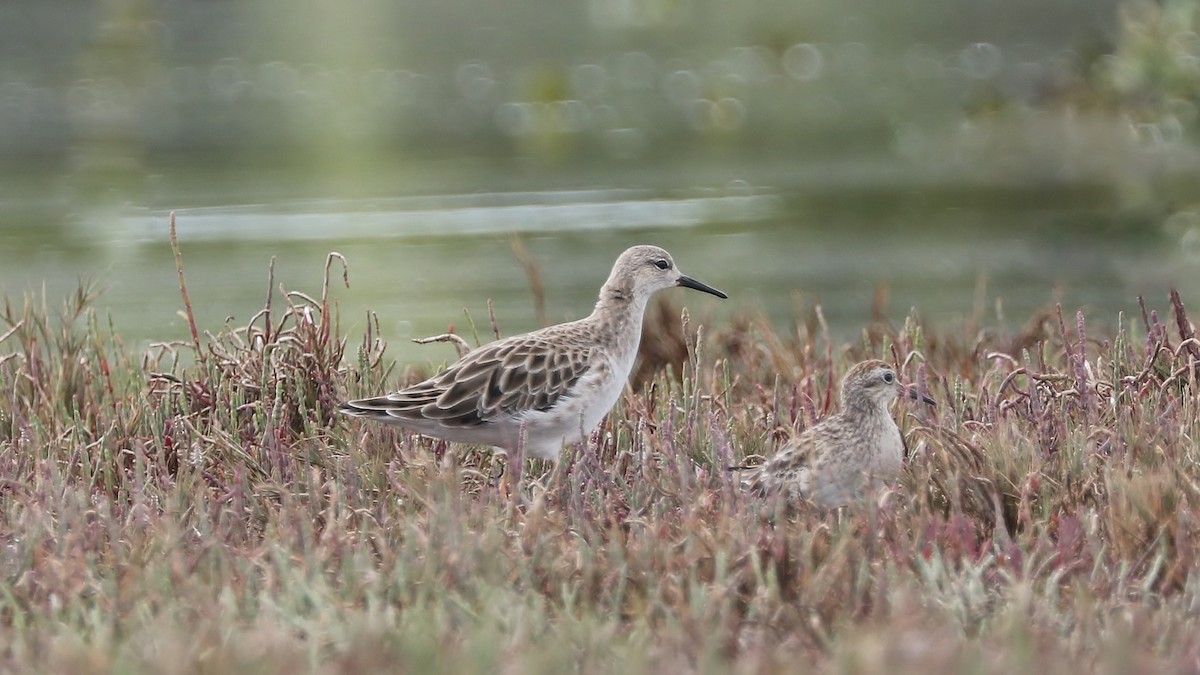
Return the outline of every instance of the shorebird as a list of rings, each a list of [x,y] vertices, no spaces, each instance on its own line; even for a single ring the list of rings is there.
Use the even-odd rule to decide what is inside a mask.
[[[556,460],[565,445],[583,441],[611,409],[624,389],[637,354],[644,312],[649,298],[659,290],[680,286],[727,298],[726,294],[680,273],[668,252],[656,246],[643,245],[631,247],[618,257],[590,317],[491,342],[469,352],[442,372],[422,382],[391,394],[346,402],[339,409],[349,415],[402,426],[420,434],[452,442],[493,446],[508,453],[522,447],[526,456]]]
[[[841,406],[838,411],[793,439],[763,464],[752,467],[733,467],[743,471],[743,486],[754,495],[764,498],[781,496],[789,505],[807,499],[823,509],[832,509],[854,502],[869,490],[898,476],[904,460],[904,440],[888,409],[889,404],[901,394],[933,405],[933,400],[902,384],[893,368],[881,360],[869,360],[857,364],[844,376],[841,386]]]

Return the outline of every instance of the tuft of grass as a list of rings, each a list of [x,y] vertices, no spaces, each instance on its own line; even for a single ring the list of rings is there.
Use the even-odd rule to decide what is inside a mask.
[[[518,464],[497,483],[490,453],[335,417],[336,402],[416,376],[393,370],[373,319],[362,337],[340,334],[330,274],[343,260],[331,254],[318,295],[278,291],[271,273],[264,309],[245,326],[228,326],[134,356],[96,315],[94,292],[84,287],[55,312],[43,298],[4,303],[0,338],[0,669],[29,672],[629,672],[793,672],[799,667],[838,672],[1182,671],[1195,667],[1200,488],[1196,337],[1182,300],[1173,296],[1168,322],[1148,311],[1132,323],[1048,310],[1020,331],[936,329],[912,315],[896,328],[879,318],[856,343],[833,344],[817,308],[787,335],[753,314],[719,326],[701,326],[684,313],[668,349],[645,357],[649,369],[589,441],[559,462]],[[777,522],[764,521],[724,469],[750,455],[766,455],[835,406],[837,379],[853,362],[884,357],[940,404],[935,410],[901,404],[895,412],[910,441],[904,480],[853,508],[827,514],[808,508]],[[663,307],[657,321],[682,314]]]

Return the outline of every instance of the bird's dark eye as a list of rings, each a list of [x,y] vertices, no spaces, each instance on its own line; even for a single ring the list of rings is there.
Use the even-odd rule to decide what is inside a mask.
[[[671,268],[671,264],[668,260],[660,258],[660,259],[655,260],[653,264],[660,270],[667,270]]]
[[[894,383],[895,378],[894,374],[890,371],[885,371],[882,376],[883,381],[888,384]]]

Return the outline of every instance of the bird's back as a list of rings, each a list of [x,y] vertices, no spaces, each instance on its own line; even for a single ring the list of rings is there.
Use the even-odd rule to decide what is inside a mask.
[[[552,408],[590,368],[593,348],[584,337],[574,337],[572,329],[578,321],[492,342],[472,351],[437,375],[402,390],[382,396],[350,401],[341,408],[348,414],[406,426],[421,431],[434,427],[468,429],[504,421],[530,411],[540,411]]]

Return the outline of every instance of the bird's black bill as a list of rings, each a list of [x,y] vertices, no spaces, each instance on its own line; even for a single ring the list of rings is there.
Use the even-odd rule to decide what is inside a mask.
[[[920,394],[914,387],[909,387],[905,389],[907,397],[936,407],[936,402],[928,396]]]
[[[723,299],[729,298],[726,294],[705,284],[686,276],[680,276],[677,282],[678,286],[689,288],[711,294]]]

